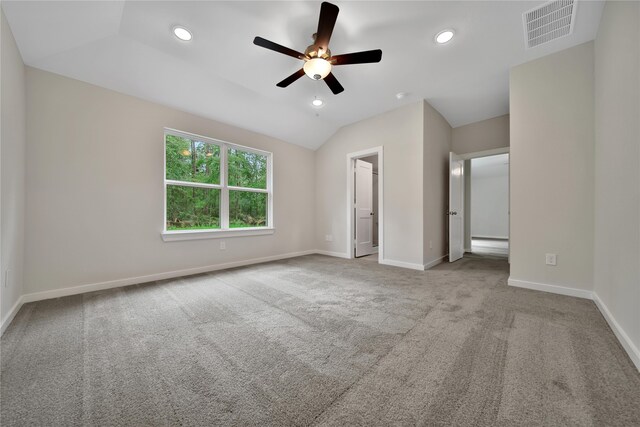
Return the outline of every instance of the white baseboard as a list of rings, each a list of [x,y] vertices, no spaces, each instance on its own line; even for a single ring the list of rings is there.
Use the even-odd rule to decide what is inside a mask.
[[[12,321],[24,303],[24,299],[23,296],[20,296],[2,321],[0,328],[0,337],[4,333],[6,329]]]
[[[594,291],[593,296],[593,300],[621,344],[638,370],[640,372],[640,351],[615,319],[607,307],[597,294]]]
[[[387,259],[383,259],[379,261],[379,264],[381,264],[410,269],[423,271],[424,269],[424,265],[422,264],[417,264]]]
[[[563,295],[576,297],[589,299],[593,299],[591,291],[561,286],[514,279],[509,276],[508,285],[510,286],[553,293]]]
[[[321,250],[316,250],[312,252],[314,253],[329,256],[347,259],[351,259],[350,258],[347,253],[336,252]]]
[[[427,270],[436,266],[437,265],[441,264],[448,255],[447,253],[446,255],[431,261],[425,264],[424,265],[423,269],[426,270]]]
[[[317,252],[314,250],[303,251],[278,255],[226,263],[160,273],[114,280],[47,291],[32,293],[21,296],[24,303],[37,301],[61,297],[108,289],[153,281],[180,277],[220,270],[272,261],[312,254]]]
[[[0,336],[4,333],[24,303],[31,302],[113,288],[159,280],[178,277],[279,260],[313,254],[319,254],[342,258],[349,258],[347,254],[320,250],[303,251],[208,266],[167,272],[84,285],[22,295],[15,303],[0,325]],[[579,289],[508,278],[508,285],[512,286],[593,300],[621,344],[640,372],[640,352],[596,293]],[[441,263],[447,255],[423,265],[386,259],[380,260],[381,264],[423,271]]]
[[[638,370],[640,372],[640,351],[614,317],[607,307],[595,292],[579,289],[533,282],[525,281],[509,278],[508,285],[511,286],[541,291],[593,300],[599,310],[612,330],[614,334]]]

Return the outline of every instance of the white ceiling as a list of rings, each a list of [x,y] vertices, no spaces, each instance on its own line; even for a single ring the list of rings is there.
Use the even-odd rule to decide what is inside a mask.
[[[424,98],[455,127],[508,113],[508,79],[509,67],[594,39],[604,2],[579,1],[574,34],[530,50],[525,49],[522,13],[543,3],[539,1],[427,1],[334,1],[341,9],[329,48],[336,54],[380,48],[384,52],[381,63],[335,67],[334,73],[346,91],[334,96],[325,84],[303,77],[284,90],[274,85],[301,67],[301,61],[253,45],[252,40],[257,35],[302,52],[316,30],[320,2],[170,1],[2,1],[2,5],[26,64],[271,136],[312,149],[319,147],[340,127]],[[186,27],[195,35],[190,43],[178,41],[170,31],[177,23]],[[454,28],[457,36],[446,45],[437,45],[432,38],[443,28]],[[313,108],[310,103],[315,96],[326,101],[322,108]],[[409,95],[399,101],[394,95],[404,91]]]

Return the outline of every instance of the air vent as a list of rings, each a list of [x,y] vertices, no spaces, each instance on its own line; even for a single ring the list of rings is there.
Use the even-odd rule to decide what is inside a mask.
[[[528,48],[532,48],[570,34],[572,33],[574,25],[577,2],[576,0],[553,0],[524,13],[523,18],[525,34],[525,43]]]

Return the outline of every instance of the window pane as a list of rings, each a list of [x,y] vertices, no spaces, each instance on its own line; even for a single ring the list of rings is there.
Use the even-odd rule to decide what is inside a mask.
[[[252,227],[262,227],[266,226],[267,212],[267,205],[268,195],[265,193],[259,193],[243,191],[237,191],[229,190],[229,224],[230,228]]]
[[[211,229],[215,229],[220,228],[220,196],[221,190],[217,189],[187,187],[183,186],[167,185],[167,230]]]
[[[228,148],[228,178],[230,186],[253,188],[266,189],[267,171],[267,156],[247,152],[231,148]]]
[[[172,135],[166,135],[166,178],[172,180],[216,184],[220,184],[220,147],[217,145]]]

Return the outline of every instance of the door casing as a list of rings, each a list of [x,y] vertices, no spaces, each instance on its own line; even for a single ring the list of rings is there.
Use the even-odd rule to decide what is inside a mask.
[[[374,226],[373,215],[374,210],[373,201],[373,165],[361,159],[355,159],[355,195],[354,199],[355,209],[355,256],[358,257],[369,255],[374,253],[373,242],[373,230]]]
[[[347,181],[346,185],[347,203],[346,202],[347,232],[346,240],[347,246],[347,259],[354,259],[355,246],[354,231],[355,224],[354,205],[354,174],[355,160],[360,158],[377,155],[378,159],[378,262],[382,262],[384,258],[384,159],[382,146],[380,146],[346,154],[347,172]]]

